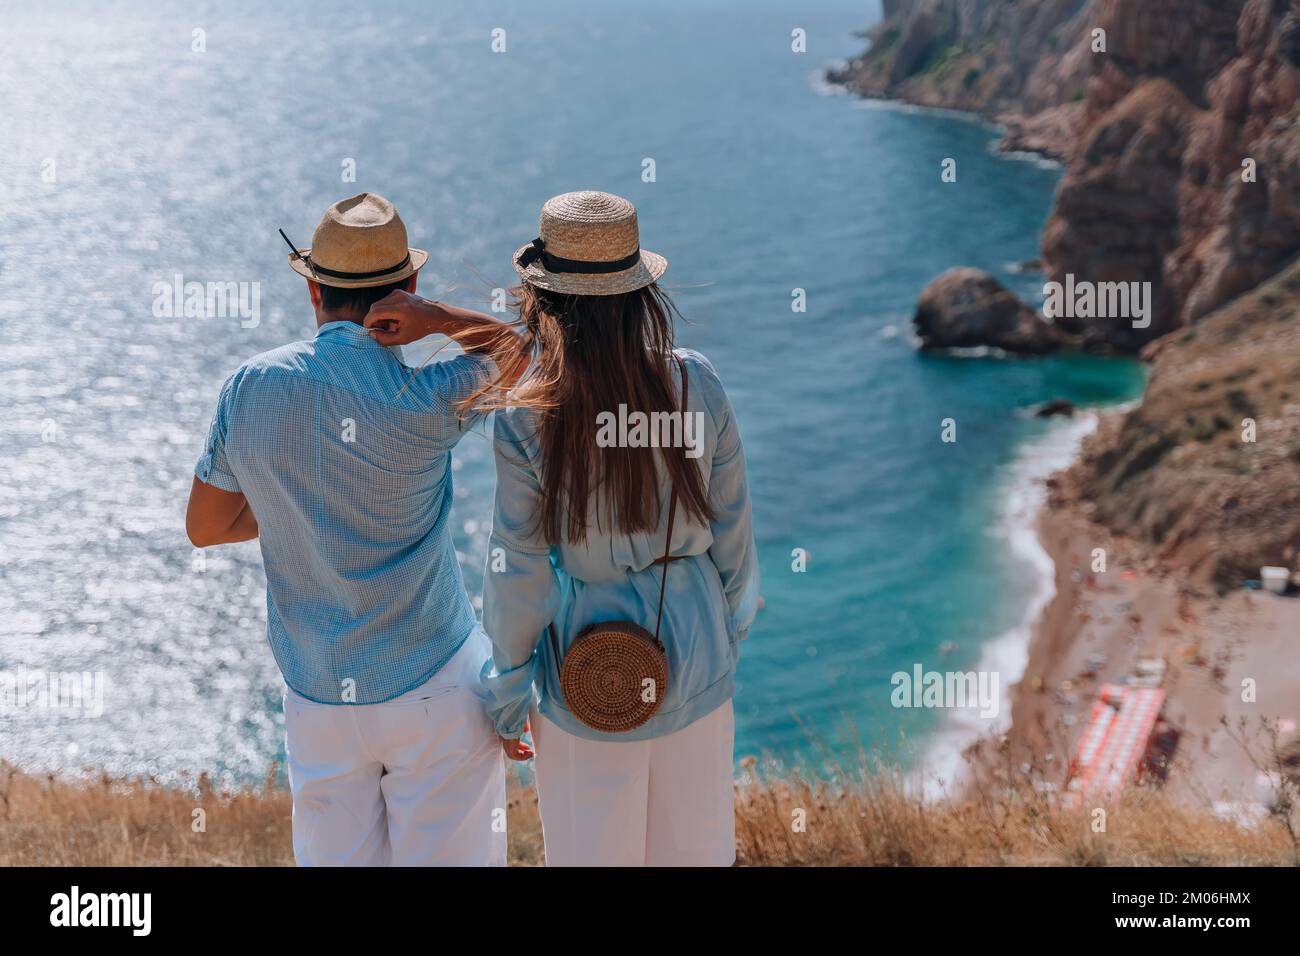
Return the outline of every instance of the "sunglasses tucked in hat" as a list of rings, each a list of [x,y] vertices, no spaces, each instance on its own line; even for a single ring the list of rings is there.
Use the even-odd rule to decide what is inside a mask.
[[[364,193],[335,203],[328,208],[314,231],[311,248],[297,250],[289,256],[289,265],[298,273],[321,284],[341,288],[365,288],[397,282],[417,272],[427,261],[428,252],[408,247],[407,230],[392,204],[385,198],[373,193]]]
[[[633,291],[654,283],[667,269],[667,260],[660,255],[640,249],[637,215],[634,205],[624,198],[600,191],[579,191],[556,196],[547,201],[540,212],[540,237],[517,251],[514,258],[515,269],[526,283],[548,290],[568,294],[609,295]]]

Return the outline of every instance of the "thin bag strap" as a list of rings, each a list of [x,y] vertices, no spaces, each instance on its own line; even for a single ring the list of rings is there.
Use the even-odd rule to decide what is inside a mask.
[[[668,571],[672,538],[678,495],[678,491],[674,482],[670,495],[669,514],[662,564],[661,585],[654,637],[661,650],[663,646],[660,637],[663,609],[666,591],[666,579]],[[679,367],[682,385],[681,414],[684,418],[688,411],[688,378],[684,364],[674,351],[673,356]]]

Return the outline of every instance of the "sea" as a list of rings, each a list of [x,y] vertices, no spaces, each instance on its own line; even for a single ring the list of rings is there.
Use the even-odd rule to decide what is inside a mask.
[[[0,34],[0,672],[0,676],[92,674],[100,696],[79,709],[9,705],[0,715],[0,758],[30,771],[186,780],[202,770],[232,786],[261,780],[283,762],[282,682],[265,640],[265,578],[255,542],[196,552],[182,530],[186,496],[222,381],[248,356],[314,334],[304,282],[287,268],[280,229],[304,246],[327,204],[367,189],[389,197],[405,218],[413,244],[430,252],[420,291],[485,311],[512,280],[511,252],[536,235],[538,209],[550,195],[589,187],[620,193],[638,205],[643,245],[669,258],[665,283],[684,315],[677,339],[712,359],[736,408],[748,462],[765,604],[743,648],[736,689],[736,754],[782,770],[860,764],[861,751],[898,766],[951,775],[962,745],[997,722],[944,708],[896,706],[897,673],[995,671],[1004,694],[1023,666],[1029,624],[1051,593],[1051,566],[1032,533],[1044,475],[1069,461],[1095,409],[1136,397],[1144,380],[1137,363],[1074,355],[1035,360],[920,354],[911,335],[912,308],[926,282],[956,264],[986,268],[1031,303],[1041,300],[1042,277],[1030,269],[1061,170],[1041,160],[996,154],[997,130],[971,118],[861,100],[824,82],[825,69],[858,52],[880,5],[856,0],[445,2],[51,2],[7,8]],[[480,432],[456,448],[454,535],[472,600],[478,608],[493,492],[491,442]],[[168,290],[188,282],[236,284],[222,314],[188,315]],[[1075,419],[1036,419],[1034,408],[1058,397],[1082,406]],[[944,160],[955,160],[956,181],[942,179]]]

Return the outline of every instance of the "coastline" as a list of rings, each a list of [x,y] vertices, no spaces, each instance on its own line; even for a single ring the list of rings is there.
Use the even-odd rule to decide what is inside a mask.
[[[1010,721],[1005,740],[1015,759],[1043,770],[1046,779],[1063,786],[1068,762],[1102,683],[1121,683],[1139,658],[1159,658],[1166,661],[1164,718],[1178,734],[1164,788],[1178,800],[1212,804],[1219,813],[1269,802],[1273,785],[1263,771],[1274,745],[1263,721],[1280,722],[1283,748],[1300,718],[1300,676],[1294,668],[1296,634],[1300,634],[1300,601],[1260,591],[1236,590],[1223,595],[1189,584],[1169,562],[1091,520],[1092,506],[1073,491],[1068,472],[1058,472],[1047,479],[1045,499],[1032,525],[1039,543],[1053,565],[1053,593],[1033,624],[1020,677],[1009,689]],[[1102,415],[1100,428],[1116,425],[1122,412],[1111,411]],[[972,747],[975,765],[985,764],[988,744]],[[1096,548],[1105,549],[1105,571],[1093,571]]]
[[[995,536],[1036,581],[1016,624],[984,642],[974,670],[998,674],[1002,705],[996,717],[987,720],[972,710],[956,709],[936,728],[927,744],[921,767],[924,778],[924,792],[932,798],[959,791],[967,784],[971,769],[965,753],[982,740],[1011,732],[1014,718],[1010,704],[1015,686],[1020,683],[1029,664],[1036,628],[1058,592],[1055,561],[1036,530],[1046,504],[1049,477],[1072,464],[1077,458],[1085,438],[1097,429],[1100,412],[1082,409],[1073,419],[1052,422],[1047,431],[1024,442],[999,488],[1003,502]]]
[[[1065,169],[1066,152],[1057,145],[1062,132],[1062,127],[1049,124],[1046,132],[1034,123],[1035,117],[1009,110],[994,111],[926,103],[890,95],[866,93],[853,86],[842,69],[829,68],[816,71],[810,78],[810,87],[816,95],[857,97],[850,108],[866,110],[882,110],[954,120],[981,127],[998,137],[990,143],[990,153],[1009,160],[1036,163],[1046,168]]]
[[[1041,743],[1026,731],[1028,702],[1023,688],[1026,674],[1040,674],[1052,650],[1047,635],[1059,630],[1049,625],[1058,614],[1055,609],[1073,601],[1072,595],[1062,595],[1061,558],[1043,524],[1049,511],[1048,486],[1052,476],[1077,462],[1085,438],[1095,431],[1103,414],[1119,414],[1113,408],[1108,411],[1083,411],[1075,421],[1054,429],[1025,445],[1011,469],[1000,530],[1021,560],[1039,574],[1039,583],[1027,604],[1020,623],[985,642],[974,670],[1000,674],[1003,707],[991,722],[965,710],[954,710],[931,734],[912,780],[927,802],[969,792],[977,776],[991,765],[985,750],[1002,735],[1026,748]],[[1060,168],[1064,163],[1060,150],[1051,148],[1039,135],[1026,136],[1020,126],[1028,119],[1021,114],[926,104],[892,96],[866,94],[851,83],[846,64],[823,71],[819,95],[857,95],[853,108],[887,110],[959,120],[987,129],[999,137],[991,145],[992,152],[1009,161],[1033,162]]]
[[[1043,485],[1041,507],[1018,525],[1031,544],[1008,542],[1032,570],[1046,560],[1046,600],[1036,590],[1026,604],[1030,621],[987,640],[973,668],[1000,675],[1001,713],[991,722],[956,710],[934,730],[919,762],[924,792],[972,797],[984,781],[1009,773],[1052,792],[1067,785],[1069,762],[1103,684],[1124,683],[1142,657],[1164,661],[1162,745],[1174,740],[1162,789],[1177,801],[1196,804],[1227,817],[1253,821],[1277,796],[1279,773],[1300,784],[1300,682],[1294,668],[1300,624],[1300,601],[1242,587],[1262,563],[1295,566],[1282,533],[1267,535],[1264,520],[1285,527],[1282,466],[1254,483],[1210,437],[1217,434],[1226,389],[1258,419],[1265,408],[1283,422],[1290,419],[1275,397],[1283,372],[1243,389],[1266,350],[1246,358],[1237,339],[1248,326],[1257,342],[1265,329],[1278,356],[1290,346],[1280,313],[1297,290],[1265,268],[1241,288],[1205,299],[1201,313],[1226,317],[1164,341],[1143,356],[1154,364],[1162,350],[1182,350],[1162,385],[1141,398],[1158,440],[1178,449],[1180,466],[1166,465],[1152,478],[1134,457],[1159,454],[1167,445],[1135,447],[1131,423],[1116,457],[1124,461],[1092,486],[1111,527],[1136,535],[1125,539],[1095,522],[1091,497],[1071,487],[1082,443]],[[1096,145],[1092,158],[1079,147],[1101,133],[1117,152],[1163,134],[1133,121],[1133,106],[1165,102],[1168,64],[1069,91],[1087,53],[1062,52],[1053,43],[1000,65],[1021,70],[1018,96],[998,99],[980,80],[989,63],[960,30],[975,30],[975,39],[996,35],[1005,22],[957,27],[937,16],[914,16],[904,5],[875,26],[867,50],[827,77],[860,97],[854,108],[935,113],[993,127],[1001,134],[993,149],[1002,158],[1061,164],[1070,202],[1055,199],[1044,233],[1044,260],[1082,272],[1132,267],[1109,234],[1090,230],[1090,215],[1113,208],[1126,186],[1107,171],[1108,150]],[[1242,117],[1213,92],[1233,70],[1268,83],[1262,65],[1273,61],[1259,34],[1237,32],[1228,60],[1208,60],[1196,65],[1217,127],[1245,134]],[[1250,517],[1237,516],[1231,545],[1214,555],[1213,510],[1238,507],[1239,501],[1251,502]],[[1210,166],[1224,161],[1205,141],[1177,147],[1183,159]],[[1191,297],[1195,285],[1157,265],[1152,272]],[[1229,569],[1210,580],[1181,563],[1197,559]],[[1206,245],[1199,234],[1178,239],[1194,260]],[[1099,429],[1117,428],[1123,411],[1102,410]],[[1247,115],[1275,116],[1274,101],[1262,97]],[[952,57],[935,70],[933,56],[916,52],[941,48]],[[1115,338],[1109,343],[1135,355],[1142,343]],[[1106,549],[1106,571],[1092,570],[1096,548]],[[1196,494],[1226,476],[1219,497]],[[1268,207],[1261,205],[1251,230],[1264,230]],[[1243,229],[1242,221],[1226,215],[1217,228]],[[1116,8],[1114,26],[1131,27],[1131,19]],[[1084,18],[1064,24],[1082,39]],[[1141,480],[1123,484],[1131,465]],[[1150,223],[1128,223],[1139,236]],[[1191,544],[1173,554],[1178,537]],[[1014,22],[1018,10],[998,8]],[[1115,491],[1095,490],[1105,480]]]

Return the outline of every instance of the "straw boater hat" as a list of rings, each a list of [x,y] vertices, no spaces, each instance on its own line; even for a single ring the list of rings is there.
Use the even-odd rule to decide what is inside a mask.
[[[373,193],[363,193],[335,203],[327,209],[315,230],[310,248],[298,249],[285,237],[294,251],[289,257],[289,265],[301,275],[325,285],[341,288],[365,288],[398,282],[416,272],[427,262],[428,252],[408,247],[407,228],[388,199]]]
[[[608,295],[633,291],[655,282],[667,269],[667,260],[658,254],[640,249],[636,208],[632,203],[618,196],[598,191],[579,191],[556,196],[545,202],[541,212],[539,237],[517,251],[514,258],[515,269],[525,282],[547,290],[569,294]]]

